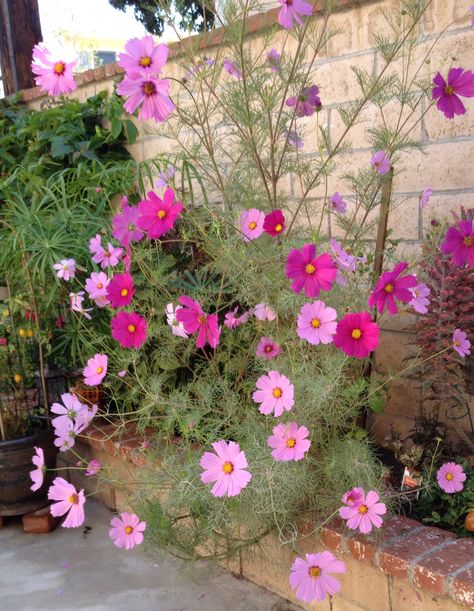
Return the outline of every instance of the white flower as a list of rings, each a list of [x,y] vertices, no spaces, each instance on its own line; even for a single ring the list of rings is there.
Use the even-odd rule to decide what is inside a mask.
[[[171,328],[173,335],[185,338],[189,337],[184,328],[184,325],[176,319],[176,312],[182,307],[177,305],[175,309],[173,305],[174,304],[170,303],[166,306],[167,323]]]

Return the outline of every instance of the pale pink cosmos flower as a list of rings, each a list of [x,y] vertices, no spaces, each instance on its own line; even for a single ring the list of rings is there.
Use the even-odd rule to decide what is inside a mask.
[[[140,76],[155,75],[159,74],[166,63],[168,58],[169,50],[168,46],[162,43],[156,46],[151,35],[146,35],[140,39],[136,38],[129,39],[125,44],[125,53],[119,53],[117,62],[125,71],[128,77],[132,78],[139,78]]]
[[[420,208],[423,208],[422,209],[426,208],[429,202],[430,198],[433,193],[433,189],[431,187],[427,186],[423,191],[423,192],[420,198]]]
[[[294,24],[294,20],[300,27],[303,23],[300,16],[311,16],[313,11],[312,5],[304,0],[279,0],[281,7],[278,16],[278,21],[281,26],[286,29],[291,29]]]
[[[124,109],[132,115],[139,106],[138,120],[142,120],[153,119],[158,122],[163,122],[168,118],[175,108],[174,104],[169,97],[169,91],[170,81],[167,79],[159,79],[153,76],[139,76],[136,78],[131,78],[127,75],[117,86],[117,93],[128,98],[124,105]]]
[[[243,312],[240,316],[237,316],[238,306],[231,311],[226,313],[225,316],[224,325],[228,328],[232,329],[238,327],[243,324],[247,322],[250,316],[250,311]]]
[[[362,534],[367,534],[371,532],[373,527],[380,528],[384,522],[381,516],[385,514],[387,510],[385,503],[379,503],[379,494],[375,491],[371,490],[367,494],[363,496],[361,503],[339,509],[340,516],[347,521],[348,528],[356,530],[357,528]]]
[[[335,309],[330,307],[326,307],[324,302],[318,300],[312,303],[307,303],[303,305],[297,319],[297,333],[299,337],[314,345],[331,343],[337,327],[337,313]]]
[[[183,306],[179,306],[174,307],[173,303],[169,303],[166,307],[167,324],[171,327],[172,333],[173,335],[184,338],[188,338],[188,335],[184,327],[183,323],[178,321],[176,317],[176,313]]]
[[[82,525],[85,519],[84,510],[84,506],[86,499],[83,490],[77,491],[75,487],[64,479],[60,477],[56,477],[48,491],[48,499],[58,502],[52,504],[50,507],[51,514],[55,517],[62,516],[67,513],[68,514],[61,526],[68,528],[75,528]]]
[[[326,598],[326,594],[332,596],[340,590],[340,583],[329,573],[345,573],[346,569],[345,564],[341,561],[337,560],[331,552],[327,551],[314,554],[306,554],[304,559],[300,558],[296,558],[291,568],[291,572],[289,578],[291,587],[295,592],[296,597],[300,600],[304,602],[310,603],[314,600],[321,602]]]
[[[269,67],[271,71],[277,73],[280,69],[281,55],[276,49],[272,48],[271,50],[267,52],[267,62]]]
[[[273,449],[272,455],[276,461],[298,461],[304,458],[305,454],[309,450],[311,443],[307,438],[309,434],[308,429],[304,426],[299,427],[295,421],[288,423],[280,423],[273,428],[273,435],[268,438],[267,442],[269,447]]]
[[[75,266],[75,259],[63,259],[58,263],[54,263],[53,267],[56,271],[57,277],[66,281],[74,278],[76,269]]]
[[[110,303],[110,302],[107,295],[102,295],[95,298],[94,302],[98,308],[104,308],[111,304]]]
[[[142,543],[144,538],[143,536],[143,532],[146,528],[146,522],[140,520],[136,514],[126,512],[122,512],[119,516],[111,519],[111,524],[112,528],[109,531],[109,535],[116,547],[129,550]]]
[[[122,378],[126,376],[127,373],[126,370],[122,370],[118,372],[117,375]]]
[[[55,428],[60,427],[74,420],[80,412],[87,409],[87,405],[82,403],[75,394],[63,393],[61,397],[62,404],[54,402],[50,409],[52,413],[59,415],[51,421]]]
[[[92,272],[90,277],[86,279],[85,287],[89,297],[92,301],[103,296],[106,295],[108,285],[110,281],[107,275],[103,272]]]
[[[281,348],[279,344],[274,341],[271,337],[262,337],[257,347],[256,356],[263,358],[267,360],[272,360],[278,356],[281,352]]]
[[[256,318],[261,321],[266,321],[264,320],[272,321],[277,318],[277,314],[268,304],[264,303],[259,303],[254,307],[253,313]]]
[[[391,161],[388,155],[384,151],[380,150],[375,153],[374,154],[371,159],[371,164],[378,174],[383,175],[389,172],[391,167]]]
[[[257,390],[252,394],[253,401],[260,404],[259,411],[263,414],[268,415],[273,412],[274,417],[278,417],[282,415],[285,410],[290,411],[294,404],[294,386],[287,377],[276,371],[269,371],[267,375],[263,375],[257,380],[256,384]]]
[[[172,180],[176,174],[176,167],[171,166],[159,173],[159,178],[155,182],[155,188],[163,188],[168,187],[173,188]]]
[[[92,311],[92,308],[84,309],[83,305],[84,297],[84,291],[80,291],[77,293],[71,292],[69,295],[70,300],[70,304],[71,310],[83,315],[85,318],[90,320],[92,318],[88,312]]]
[[[463,490],[464,485],[463,483],[467,478],[462,466],[453,462],[450,462],[443,464],[437,473],[437,480],[439,485],[444,492],[448,494],[452,494]]]
[[[106,354],[100,354],[98,353],[91,357],[88,361],[86,366],[84,370],[84,383],[89,386],[95,386],[101,383],[107,373],[108,357]]]
[[[211,492],[215,497],[229,496],[229,497],[238,495],[248,485],[253,475],[247,470],[248,464],[244,453],[237,442],[221,440],[212,444],[215,453],[205,452],[200,459],[200,465],[204,471],[201,475],[201,479],[204,484],[215,482]]]
[[[471,5],[470,8],[470,10],[473,14],[471,20],[471,27],[474,28],[474,5]]]
[[[88,464],[85,473],[85,475],[90,477],[95,475],[99,472],[101,468],[101,464],[98,460],[94,459],[92,459]]]
[[[456,329],[453,334],[453,347],[456,352],[462,357],[468,356],[471,352],[470,350],[471,344],[467,337],[466,333],[460,329]]]
[[[103,269],[110,266],[113,267],[118,264],[123,252],[123,248],[116,248],[109,242],[106,250],[102,247],[100,234],[97,234],[96,236],[90,239],[89,245],[89,249],[92,255],[92,260],[96,263],[100,264]]]
[[[335,212],[342,214],[346,214],[347,210],[347,203],[340,194],[339,192],[335,192],[330,199],[330,209]]]
[[[33,484],[30,489],[35,492],[40,489],[43,484],[44,478],[44,474],[46,470],[44,458],[44,453],[42,447],[35,447],[35,453],[32,458],[32,463],[37,468],[29,473],[30,477],[33,482]]]
[[[344,273],[355,273],[359,264],[366,263],[367,259],[365,256],[359,257],[353,255],[344,250],[337,240],[333,238],[331,241],[331,247],[335,255],[334,259],[337,269],[337,273],[335,281],[339,285],[343,286],[347,285],[347,280]]]
[[[421,314],[424,314],[428,312],[428,308],[430,301],[428,297],[430,293],[430,289],[425,283],[420,283],[414,287],[409,289],[413,296],[412,300],[408,302],[408,305],[412,307],[415,311]]]
[[[248,242],[261,236],[263,232],[263,226],[265,218],[265,214],[261,211],[255,208],[250,208],[252,209],[242,211],[239,220],[239,226],[242,236],[243,242]]]
[[[228,59],[227,59],[223,61],[223,66],[226,72],[232,76],[236,79],[240,79],[242,76],[241,72],[238,69],[232,61]]]
[[[38,86],[52,96],[57,96],[70,93],[77,88],[73,75],[73,70],[78,60],[78,56],[73,50],[57,45],[48,49],[42,42],[33,47],[32,71],[35,75],[35,81]]]

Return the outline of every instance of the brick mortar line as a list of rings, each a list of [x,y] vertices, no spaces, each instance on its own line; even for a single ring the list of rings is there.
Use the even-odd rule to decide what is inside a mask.
[[[449,539],[433,547],[428,550],[421,553],[412,560],[409,566],[408,571],[408,581],[413,584],[414,578],[414,573],[417,565],[419,561],[429,556],[433,553],[439,551],[456,544],[458,540],[453,540]]]
[[[446,593],[452,598],[454,598],[454,580],[458,575],[467,570],[474,568],[474,559],[461,567],[452,572],[448,574],[447,579]]]
[[[380,568],[380,552],[394,543],[401,541],[407,538],[415,533],[420,532],[428,527],[421,525],[413,529],[407,530],[407,532],[397,535],[377,545],[376,544],[376,548],[374,558],[374,565],[378,568]]]

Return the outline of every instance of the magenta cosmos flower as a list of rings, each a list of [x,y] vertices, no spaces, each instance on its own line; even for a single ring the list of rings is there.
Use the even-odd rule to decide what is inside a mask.
[[[196,343],[197,348],[203,348],[207,342],[213,349],[219,344],[220,334],[220,330],[218,326],[218,318],[216,314],[205,314],[200,305],[188,296],[184,295],[179,298],[179,302],[184,306],[176,311],[176,317],[179,322],[183,323],[186,333],[191,334],[198,332]]]
[[[312,244],[304,244],[301,250],[295,249],[290,252],[287,259],[286,268],[286,275],[292,282],[291,287],[294,292],[298,293],[304,290],[306,296],[311,298],[319,295],[320,290],[327,291],[331,290],[338,271],[330,254],[324,253],[316,258],[316,247]]]
[[[123,81],[118,84],[117,89],[117,93],[128,98],[124,105],[124,109],[132,115],[139,106],[138,120],[154,119],[158,122],[164,122],[176,107],[169,97],[169,91],[170,81],[167,79],[159,79],[151,75],[132,78],[126,75]]]
[[[107,287],[110,281],[106,273],[102,272],[92,272],[90,277],[86,279],[85,287],[88,294],[89,298],[93,300],[98,299],[106,295],[107,291]]]
[[[278,21],[281,26],[286,29],[292,29],[294,21],[301,26],[303,23],[300,16],[311,16],[313,11],[312,5],[302,0],[279,0],[281,7],[278,16]]]
[[[347,203],[340,194],[339,192],[335,192],[330,199],[330,209],[334,212],[342,214],[346,214],[347,210]]]
[[[448,228],[443,244],[441,246],[441,251],[447,255],[451,254],[451,263],[456,266],[462,267],[467,262],[470,267],[474,267],[474,233],[473,222],[472,219],[459,221],[456,226]]]
[[[257,390],[252,395],[253,401],[260,404],[259,411],[263,414],[268,415],[273,412],[274,417],[278,417],[282,415],[285,410],[290,411],[294,404],[294,386],[287,377],[276,371],[269,371],[267,375],[263,375],[259,378],[256,383]]]
[[[52,266],[56,271],[57,277],[66,281],[74,278],[76,269],[75,266],[75,259],[64,259],[57,263]]]
[[[285,229],[285,218],[281,210],[277,210],[279,209],[273,211],[265,216],[263,226],[263,230],[271,236],[276,237],[280,235]]]
[[[100,234],[96,234],[96,236],[90,239],[89,246],[89,250],[92,255],[92,261],[99,264],[104,269],[110,266],[114,267],[118,264],[123,252],[123,248],[115,248],[109,241],[107,248],[102,247],[101,238]]]
[[[310,116],[317,110],[321,109],[321,101],[318,95],[320,89],[315,85],[308,87],[301,90],[300,94],[296,97],[288,98],[286,101],[286,105],[290,107],[295,107],[295,113],[297,117]]]
[[[107,372],[108,358],[107,354],[100,354],[98,353],[91,357],[88,361],[83,373],[84,373],[84,383],[89,386],[95,386],[101,383]]]
[[[130,348],[139,349],[147,339],[147,321],[136,312],[118,312],[111,321],[112,337],[119,342],[122,348]]]
[[[358,358],[365,358],[376,348],[379,342],[379,326],[373,321],[369,312],[364,311],[357,313],[350,313],[338,322],[336,333],[333,338],[334,345],[348,355]]]
[[[111,528],[109,531],[109,535],[116,547],[129,550],[142,543],[144,538],[143,536],[143,532],[146,528],[146,522],[140,520],[136,514],[126,512],[122,512],[119,516],[111,519]]]
[[[448,494],[451,494],[462,491],[464,486],[463,482],[467,479],[467,477],[463,470],[462,466],[453,462],[450,462],[443,464],[437,473],[437,480],[439,485],[444,492]]]
[[[204,484],[215,482],[211,492],[215,497],[229,496],[229,497],[238,495],[248,485],[253,475],[247,470],[248,464],[244,452],[240,450],[240,445],[232,441],[229,442],[222,440],[212,443],[215,453],[205,452],[201,458],[200,465],[204,471],[201,475],[201,479]]]
[[[378,174],[383,175],[389,172],[391,167],[391,161],[388,155],[384,151],[380,150],[373,155],[371,159],[371,166],[375,169]]]
[[[331,343],[337,327],[337,313],[334,308],[328,307],[321,301],[316,301],[313,303],[307,303],[303,305],[297,319],[297,333],[299,337],[306,340],[311,344],[316,345],[320,343],[325,344]]]
[[[382,526],[383,520],[380,516],[385,514],[387,509],[385,504],[379,502],[379,496],[376,491],[370,490],[362,499],[360,503],[355,503],[351,506],[342,507],[339,511],[339,515],[347,521],[348,528],[353,529],[358,529],[361,533],[366,534],[370,533],[374,527],[379,528]]]
[[[107,288],[107,296],[113,308],[125,307],[130,304],[133,298],[135,290],[132,276],[127,272],[125,273],[114,275]]]
[[[86,476],[90,477],[94,476],[99,472],[101,468],[101,464],[98,460],[94,459],[92,459],[88,464],[85,473]]]
[[[408,303],[412,300],[413,296],[410,289],[416,287],[417,283],[416,276],[412,275],[400,276],[408,266],[408,262],[399,262],[391,272],[383,272],[368,300],[369,307],[376,307],[379,313],[383,313],[386,307],[390,315],[395,315],[398,311],[396,300],[400,301],[404,303]]]
[[[429,203],[430,197],[431,197],[433,193],[433,189],[431,187],[427,186],[423,191],[422,195],[420,198],[420,208],[424,209],[425,208],[426,208]]]
[[[341,500],[346,505],[350,508],[351,507],[360,505],[363,501],[365,493],[363,488],[359,487],[356,487],[346,492],[345,492]],[[341,508],[338,513],[345,509]]]
[[[461,96],[469,98],[474,96],[474,73],[470,70],[466,70],[454,67],[449,70],[447,83],[439,71],[433,79],[432,99],[437,101],[437,108],[444,114],[446,118],[451,119],[456,115],[465,115],[466,109],[460,97]]]
[[[56,477],[48,491],[48,499],[59,502],[52,504],[50,508],[51,514],[55,517],[62,516],[68,514],[61,526],[68,528],[76,528],[83,524],[85,517],[83,508],[86,500],[83,490],[77,491],[75,487],[64,479],[60,477]]]
[[[248,242],[258,238],[263,232],[263,230],[265,215],[262,211],[254,208],[248,210],[242,211],[239,221],[239,225],[243,241]]]
[[[270,337],[262,337],[257,346],[256,356],[263,358],[267,360],[272,360],[278,356],[281,352],[280,346]]]
[[[345,564],[341,561],[337,560],[331,552],[327,551],[314,554],[306,554],[304,559],[300,558],[296,558],[291,568],[291,572],[289,578],[291,587],[295,592],[297,598],[304,602],[311,603],[314,599],[320,602],[325,599],[326,595],[333,595],[340,590],[340,583],[329,573],[337,573],[341,574],[346,572]]]
[[[119,58],[117,63],[124,69],[127,75],[132,78],[139,78],[140,76],[155,75],[159,74],[166,63],[168,58],[169,50],[167,44],[160,44],[155,46],[153,38],[150,34],[141,38],[132,38],[125,43],[125,53],[118,53]]]
[[[264,320],[272,321],[276,319],[277,315],[275,311],[269,306],[265,303],[260,303],[255,306],[253,313],[256,318],[261,321],[266,321]]]
[[[304,426],[299,427],[296,422],[291,422],[286,424],[280,423],[273,428],[273,435],[268,438],[267,442],[269,447],[273,449],[272,454],[273,458],[277,461],[297,461],[303,459],[306,452],[309,450],[311,443],[307,438],[309,434],[308,429]]]
[[[430,288],[423,283],[421,283],[413,288],[409,289],[412,295],[412,299],[408,303],[415,311],[421,314],[424,314],[428,312],[428,308],[430,301],[428,297],[430,293]]]
[[[467,334],[460,329],[456,329],[453,334],[453,347],[456,352],[462,357],[468,356],[470,353],[470,349],[471,343],[467,338]]]
[[[139,241],[144,237],[144,232],[138,228],[137,223],[140,213],[138,207],[133,207],[126,205],[121,208],[121,212],[115,215],[112,220],[112,225],[113,229],[112,236],[119,241],[122,245],[127,246],[134,241]]]
[[[59,46],[54,49],[48,49],[42,42],[33,47],[32,71],[35,75],[35,81],[38,86],[52,96],[57,96],[70,93],[77,88],[73,75],[73,69],[77,63],[78,57],[74,51]]]
[[[148,238],[152,239],[156,239],[168,232],[174,225],[184,205],[179,201],[175,202],[175,195],[173,189],[167,188],[162,199],[152,191],[147,193],[147,199],[139,202],[138,206],[140,213],[137,223],[140,228],[147,231]]]
[[[46,470],[44,458],[44,453],[42,448],[35,447],[35,453],[32,458],[32,463],[37,468],[29,473],[31,479],[33,483],[31,490],[35,492],[40,489],[43,484],[44,478],[44,474]]]

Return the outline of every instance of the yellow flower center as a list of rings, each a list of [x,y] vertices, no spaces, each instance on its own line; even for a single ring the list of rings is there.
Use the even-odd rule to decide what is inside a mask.
[[[151,58],[147,56],[144,56],[140,58],[139,63],[142,67],[147,67],[151,65]]]
[[[445,477],[446,477],[446,480],[451,481],[453,478],[453,474],[451,473],[447,473]]]
[[[392,293],[394,289],[394,288],[393,284],[389,283],[387,284],[386,284],[384,289],[386,293]]]
[[[107,257],[110,257],[111,255],[110,251],[109,250],[105,250],[107,251],[104,251],[104,255]]]
[[[364,514],[366,514],[368,512],[368,508],[367,505],[363,504],[358,508],[359,513]]]
[[[131,324],[127,326],[127,328],[130,333],[134,333],[136,329],[135,325]]]
[[[449,85],[447,85],[445,89],[445,93],[448,95],[452,95],[454,92],[453,87]]]
[[[66,68],[65,64],[62,62],[57,62],[54,66],[54,72],[58,75],[59,75],[63,74]]]
[[[225,462],[223,466],[223,469],[224,473],[229,474],[233,472],[234,468],[232,463],[230,462]]]
[[[280,398],[282,395],[282,390],[280,388],[276,387],[273,391],[273,393],[272,393],[275,398]]]
[[[454,342],[455,346],[460,346],[460,342],[461,341],[457,340]]]
[[[473,245],[473,237],[471,236],[466,236],[465,238],[464,236],[463,243],[464,245],[469,247]]]
[[[121,291],[121,295],[122,297],[126,297],[127,296],[129,292],[127,288],[123,288]]]
[[[77,494],[78,493],[73,493],[68,499],[69,503],[74,504],[78,504],[79,502],[79,498]]]
[[[129,535],[130,534],[133,532],[133,528],[130,526],[126,526],[125,529],[125,533]]]
[[[321,573],[321,569],[319,567],[315,566],[311,566],[309,569],[309,575],[314,578],[319,577]]]
[[[321,325],[321,321],[319,319],[315,318],[311,320],[311,326],[314,328],[319,328]]]
[[[254,229],[256,228],[257,224],[257,223],[253,221],[249,223],[249,229],[253,230]]]
[[[312,274],[314,273],[316,269],[314,265],[310,263],[306,265],[305,270],[307,274]]]
[[[97,285],[98,290],[99,289],[102,289],[103,288],[103,284],[99,282]]]
[[[143,84],[143,93],[148,96],[150,96],[156,93],[156,88],[153,82],[149,81]]]
[[[134,231],[136,228],[134,224],[130,223],[127,227],[128,231]]]
[[[98,367],[97,370],[97,374],[101,374],[103,371],[103,367]]]
[[[353,339],[360,339],[360,338],[362,334],[361,330],[356,328],[357,329],[353,329],[351,335]]]
[[[291,448],[295,447],[296,443],[296,440],[293,438],[288,438],[286,442],[286,446],[289,448]]]
[[[267,345],[265,348],[265,352],[270,353],[272,352],[272,345]]]
[[[166,217],[166,211],[164,210],[159,210],[157,214],[158,218],[162,219]]]
[[[283,228],[281,224],[280,223],[276,225],[274,229],[277,233],[281,232]]]

